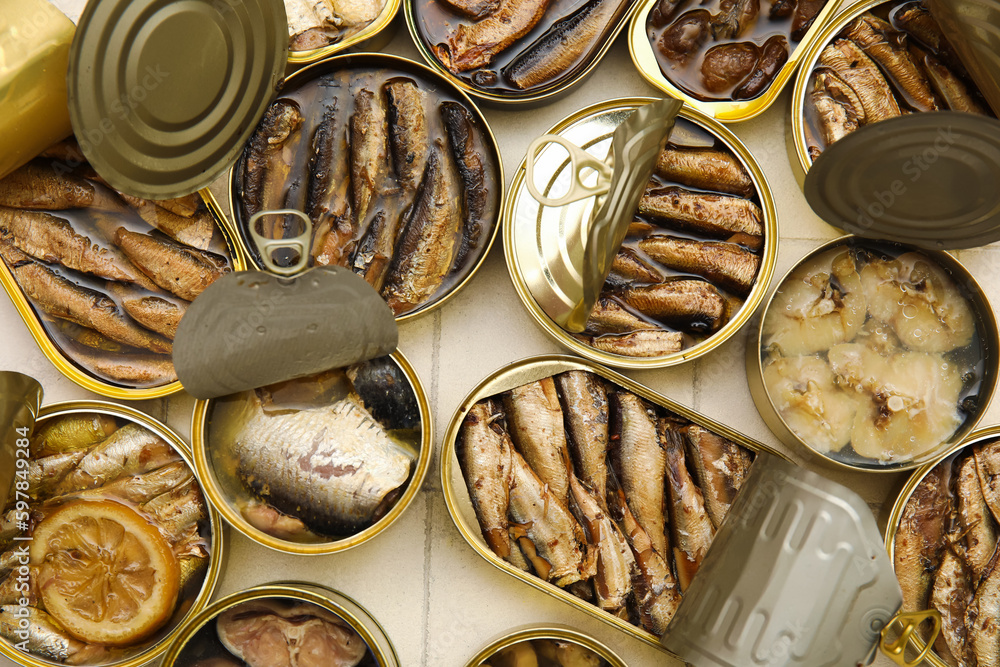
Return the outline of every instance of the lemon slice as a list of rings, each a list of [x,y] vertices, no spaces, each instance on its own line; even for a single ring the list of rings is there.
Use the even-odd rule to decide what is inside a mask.
[[[60,622],[68,633],[81,641],[112,646],[131,645],[149,637],[168,621],[176,605],[179,589],[179,566],[169,544],[156,527],[129,506],[110,500],[95,501],[79,500],[65,504],[44,519],[35,530],[30,550],[31,561],[38,569],[38,587],[47,612]]]

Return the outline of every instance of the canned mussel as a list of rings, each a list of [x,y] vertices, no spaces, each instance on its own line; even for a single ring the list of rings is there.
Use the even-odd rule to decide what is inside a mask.
[[[528,193],[524,163],[516,174],[505,213],[504,241],[508,267],[522,301],[544,329],[573,351],[585,357],[614,366],[653,367],[676,364],[700,356],[724,342],[746,322],[762,300],[773,270],[777,249],[777,225],[774,205],[766,179],[747,148],[724,126],[685,106],[680,112],[666,148],[658,156],[654,172],[640,200],[622,247],[614,260],[583,333],[566,332],[540,308],[527,283],[520,254],[526,252],[523,239],[534,239],[539,221],[586,213],[566,207],[542,206]],[[603,159],[622,116],[649,101],[639,98],[613,100],[590,107],[562,121],[550,130]],[[543,172],[548,192],[563,187],[572,170],[561,148],[552,145],[539,153],[534,165],[535,173]],[[566,241],[545,238],[546,245]],[[552,248],[538,248],[538,254],[550,253]]]
[[[417,494],[429,467],[432,448],[430,407],[415,372],[399,352],[352,366],[197,403],[192,427],[196,466],[212,502],[232,526],[258,543],[284,552],[300,554],[324,554],[343,550],[367,541],[396,521]]]
[[[220,214],[197,194],[158,203],[113,191],[87,163],[75,141],[69,139],[46,150],[39,157],[0,180],[0,279],[43,352],[65,375],[87,389],[114,398],[135,399],[161,396],[181,389],[171,360],[172,340],[189,303],[217,278],[243,266],[240,256],[233,252]]]
[[[529,628],[511,633],[490,644],[468,663],[466,667],[625,667],[625,663],[608,648],[590,637],[568,628]]]
[[[952,110],[984,115],[994,115],[962,61],[924,2],[911,0],[883,2],[864,0],[848,9],[821,32],[804,58],[794,89],[792,125],[795,152],[802,172],[807,172],[815,159],[827,147],[860,127],[905,114],[939,110]]]
[[[184,620],[200,611],[209,601],[218,577],[222,547],[221,523],[213,510],[206,504],[191,465],[187,446],[172,431],[137,411],[107,403],[84,401],[50,405],[41,411],[32,436],[26,474],[18,473],[0,525],[0,652],[20,664],[36,667],[58,664],[136,666],[145,664],[162,654]]]
[[[1000,568],[995,567],[998,523],[1000,519],[1000,428],[994,426],[975,432],[952,453],[919,469],[908,481],[893,507],[886,533],[886,545],[903,593],[903,611],[935,610],[941,614],[941,631],[927,660],[936,667],[967,667],[996,664],[1000,657],[996,631],[1000,616],[997,598],[1000,587]]]
[[[481,264],[497,232],[504,176],[496,144],[483,116],[463,93],[426,67],[401,58],[372,54],[334,57],[305,68],[288,79],[276,101],[272,103],[231,173],[234,218],[252,259],[260,264],[260,257],[247,228],[254,213],[294,208],[307,213],[312,223],[309,265],[346,265],[364,277],[388,301],[398,318],[426,312],[459,289]],[[269,216],[258,219],[257,232],[270,239],[292,238],[305,233],[294,216]],[[298,256],[278,252],[271,258],[280,266],[293,264]]]
[[[785,276],[765,310],[757,344],[747,347],[747,369],[755,402],[772,431],[790,446],[804,447],[827,461],[852,468],[880,471],[913,468],[936,457],[965,438],[985,413],[997,381],[997,327],[993,312],[980,287],[960,263],[947,253],[846,236],[811,252]]]
[[[303,0],[284,0],[289,39],[289,63],[310,63],[357,45],[376,36],[388,27],[399,8],[400,0],[364,0],[360,2],[351,2],[328,0],[309,1]]]
[[[739,121],[754,117],[768,108],[791,76],[812,38],[838,4],[824,0],[774,0],[763,16],[758,2],[746,0],[724,0],[692,6],[676,0],[647,0],[635,15],[630,32],[630,45],[634,60],[643,76],[653,85],[722,121]]]
[[[472,95],[496,103],[530,103],[548,100],[583,80],[597,65],[633,13],[638,0],[473,0],[408,0],[405,7],[409,29],[425,60]]]
[[[163,667],[273,667],[280,665],[355,667],[398,667],[399,661],[391,642],[377,621],[356,602],[343,594],[321,586],[295,582],[277,582],[235,593],[216,602],[185,625],[164,659]]]
[[[474,549],[496,567],[647,642],[657,646],[752,465],[756,453],[768,449],[597,364],[570,357],[550,356],[526,359],[495,372],[470,394],[450,424],[442,460],[442,479],[447,505],[459,530]]]

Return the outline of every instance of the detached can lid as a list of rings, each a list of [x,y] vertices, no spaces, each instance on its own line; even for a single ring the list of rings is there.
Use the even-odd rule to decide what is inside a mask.
[[[32,377],[14,371],[0,371],[0,495],[4,500],[10,497],[17,469],[18,449],[25,449],[21,445],[28,441],[40,409],[43,393],[41,385]]]
[[[72,125],[83,151],[90,163],[113,187],[134,196],[162,199],[185,195],[208,185],[232,164],[274,96],[287,64],[287,27],[283,2],[274,0],[91,0],[80,18],[72,46],[67,77]]]
[[[963,112],[941,111],[904,115],[860,128],[824,150],[807,173],[804,188],[806,199],[817,214],[833,226],[867,238],[891,240],[934,250],[978,247],[1000,240],[1000,192],[995,185],[1000,181],[1000,120]]]

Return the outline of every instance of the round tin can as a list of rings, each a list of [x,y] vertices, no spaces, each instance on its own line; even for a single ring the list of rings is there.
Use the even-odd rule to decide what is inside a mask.
[[[217,512],[210,504],[206,503],[208,527],[210,531],[208,565],[204,573],[201,585],[186,599],[179,600],[177,608],[169,624],[161,630],[153,641],[133,655],[125,655],[119,659],[103,663],[109,667],[138,667],[153,662],[162,655],[180,634],[184,625],[205,608],[212,596],[217,585],[224,557],[224,545],[222,523]],[[129,407],[108,402],[87,400],[62,402],[42,407],[35,424],[35,432],[49,420],[75,414],[95,414],[106,415],[125,422],[137,424],[165,440],[180,456],[198,479],[192,462],[190,449],[174,431],[146,414]],[[0,638],[0,654],[25,667],[50,667],[64,663],[41,658],[14,648],[6,638]]]
[[[877,472],[895,472],[916,468],[935,458],[964,440],[984,415],[995,392],[1000,361],[998,354],[1000,339],[993,310],[983,290],[965,267],[949,253],[942,251],[931,251],[886,241],[874,241],[855,236],[844,236],[824,244],[807,254],[781,278],[762,312],[756,335],[750,338],[746,350],[746,365],[749,388],[758,411],[769,428],[786,446],[808,453],[815,459],[844,469]],[[964,294],[970,308],[975,327],[974,342],[978,339],[979,349],[977,360],[972,363],[979,387],[973,395],[975,404],[966,410],[963,399],[964,421],[946,440],[909,460],[880,462],[851,452],[851,458],[837,457],[835,452],[822,452],[795,433],[792,427],[780,413],[774,398],[767,389],[764,378],[765,361],[764,332],[769,313],[776,307],[775,302],[782,288],[797,271],[829,250],[858,247],[895,257],[896,253],[919,252],[943,270]],[[815,356],[805,352],[799,359]],[[905,346],[896,351],[906,353]],[[890,330],[885,336],[895,337]]]
[[[573,645],[589,652],[588,658],[592,660],[595,656],[600,659],[597,667],[626,667],[626,663],[609,648],[598,641],[578,631],[569,628],[547,627],[530,627],[512,631],[489,644],[467,663],[466,667],[478,667],[488,662],[491,657],[504,650],[522,644],[531,644],[535,642],[556,642]]]
[[[214,635],[214,629],[209,625],[222,613],[240,604],[267,600],[296,604],[304,603],[313,605],[340,618],[358,634],[368,647],[368,654],[362,661],[361,665],[384,667],[400,667],[399,659],[389,638],[380,624],[358,603],[344,594],[320,585],[302,582],[276,582],[247,589],[222,598],[189,619],[179,631],[162,662],[162,667],[191,667],[195,658],[208,656],[196,655],[200,648],[195,643],[200,639],[206,639],[205,634]]]
[[[528,190],[526,182],[526,158],[515,172],[503,213],[503,238],[506,261],[512,281],[520,299],[538,325],[559,343],[573,352],[593,361],[610,366],[630,368],[657,368],[675,365],[703,356],[721,345],[747,323],[762,300],[773,272],[777,254],[778,230],[776,210],[768,182],[760,167],[746,146],[727,128],[699,111],[684,106],[678,116],[723,144],[742,164],[753,182],[762,210],[764,237],[759,268],[751,290],[738,310],[720,330],[691,346],[674,353],[655,357],[631,357],[599,350],[576,338],[556,324],[544,311],[532,295],[530,286],[517,259],[516,245],[519,239],[535,239],[541,209]],[[548,133],[564,136],[571,135],[570,141],[597,152],[609,143],[614,131],[625,115],[641,105],[654,101],[650,98],[619,98],[596,104],[571,114],[551,128]],[[561,238],[552,243],[564,243]]]
[[[520,90],[512,86],[477,85],[474,78],[486,70],[474,70],[458,75],[447,68],[432,50],[435,44],[422,25],[427,21],[446,17],[455,17],[457,25],[465,25],[457,14],[451,14],[449,10],[438,6],[438,0],[406,0],[404,6],[407,26],[414,42],[425,61],[451,83],[468,94],[495,106],[528,108],[540,106],[555,101],[588,78],[610,49],[616,38],[628,23],[640,4],[638,0],[629,0],[630,4],[624,11],[604,39],[593,46],[593,51],[585,57],[583,66],[574,66],[575,72],[560,75],[549,81]],[[512,60],[509,55],[539,43],[548,29],[561,21],[573,22],[564,16],[548,17],[550,13],[560,12],[574,16],[586,3],[554,2],[548,8],[540,21],[534,27],[500,55],[497,61]],[[495,83],[503,79],[503,75],[494,75]],[[442,17],[427,16],[438,12]]]
[[[591,361],[568,355],[541,355],[523,359],[504,366],[484,378],[464,399],[454,414],[445,433],[440,457],[442,490],[450,516],[464,539],[474,551],[491,565],[529,586],[569,605],[657,649],[664,650],[658,636],[628,621],[572,594],[568,591],[510,564],[495,553],[483,537],[458,458],[456,446],[464,420],[471,409],[481,400],[533,381],[544,379],[568,371],[586,371],[682,418],[755,453],[765,453],[784,458],[781,453],[740,433],[734,429],[690,409],[616,372]]]
[[[397,316],[397,321],[403,321],[428,313],[444,304],[472,279],[484,262],[498,232],[504,197],[505,178],[498,144],[486,118],[471,99],[459,88],[439,73],[424,65],[398,56],[375,53],[353,53],[333,56],[313,63],[289,76],[282,87],[285,91],[324,75],[352,68],[386,69],[402,75],[407,75],[430,86],[429,96],[437,90],[460,101],[472,114],[481,131],[481,139],[489,155],[482,156],[494,171],[495,194],[491,198],[492,213],[482,220],[479,246],[471,251],[478,255],[469,259],[468,268],[460,268],[448,276],[446,280],[456,279],[443,293],[437,294],[414,309]],[[247,228],[248,221],[243,211],[239,188],[239,169],[242,163],[241,157],[229,171],[230,203],[230,214],[237,232],[236,237],[246,258],[249,267],[265,270],[256,247]]]
[[[385,4],[380,12],[373,21],[359,31],[343,39],[314,49],[302,50],[288,50],[288,61],[290,65],[297,66],[312,64],[328,57],[351,49],[364,48],[370,51],[377,51],[384,47],[391,39],[396,29],[393,21],[400,7],[401,0],[386,0]]]
[[[746,100],[725,100],[711,101],[698,98],[683,90],[665,75],[658,61],[653,42],[648,34],[650,17],[660,4],[660,0],[645,0],[634,14],[628,32],[630,54],[633,62],[645,80],[668,95],[682,100],[688,105],[710,117],[725,123],[744,121],[756,117],[771,106],[794,74],[796,69],[806,56],[824,25],[834,13],[839,3],[834,0],[829,0],[816,17],[808,31],[791,52],[787,60],[764,91],[756,97]]]
[[[995,425],[976,430],[969,434],[967,438],[935,459],[926,463],[912,473],[907,480],[892,506],[885,530],[885,545],[890,559],[896,567],[895,540],[906,507],[916,488],[934,468],[952,459],[957,455],[971,447],[993,441],[1000,437],[1000,426]],[[943,659],[932,649],[924,660],[934,667],[949,667],[949,663]],[[919,633],[914,633],[911,640],[918,651],[924,651],[925,644]]]
[[[369,527],[344,538],[305,542],[279,538],[252,525],[241,510],[241,506],[254,500],[253,493],[234,476],[235,468],[231,452],[212,440],[213,416],[222,399],[198,400],[195,406],[192,421],[192,433],[194,460],[205,494],[211,503],[234,528],[248,538],[266,547],[282,552],[303,555],[318,555],[334,553],[355,547],[372,539],[398,520],[418,493],[429,468],[433,450],[432,411],[422,384],[413,368],[400,351],[384,357],[397,367],[411,390],[419,412],[419,443],[411,473],[402,494],[388,512]]]

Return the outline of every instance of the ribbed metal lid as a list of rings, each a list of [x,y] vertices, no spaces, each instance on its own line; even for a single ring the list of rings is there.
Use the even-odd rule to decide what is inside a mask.
[[[936,250],[978,247],[1000,240],[1000,155],[1000,120],[961,112],[914,113],[865,126],[841,139],[823,151],[808,172],[803,190],[811,207],[825,221],[848,232],[870,238],[896,241]]]
[[[91,0],[82,14],[73,43],[68,74],[70,114],[75,133],[88,160],[113,187],[136,196],[160,199],[180,196],[207,186],[232,163],[270,102],[285,69],[287,57],[287,34],[284,4],[278,0]]]

